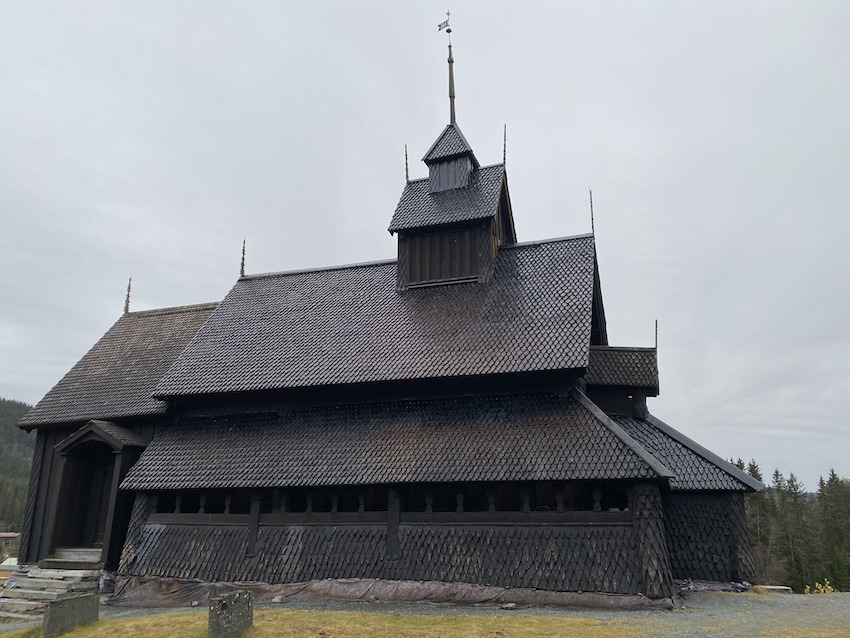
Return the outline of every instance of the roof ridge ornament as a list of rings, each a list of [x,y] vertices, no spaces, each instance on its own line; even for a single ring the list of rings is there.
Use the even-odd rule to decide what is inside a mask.
[[[130,302],[131,292],[132,276],[129,277],[124,304],[124,308],[123,311],[124,315],[128,315],[130,311]]]
[[[242,250],[241,254],[240,277],[245,277],[245,268],[246,246],[246,238],[243,238]]]
[[[592,189],[589,189],[590,210],[591,224],[591,234],[595,237],[595,230],[594,213],[593,208]]]
[[[452,50],[451,36],[452,30],[450,24],[450,11],[446,11],[446,20],[438,24],[438,31],[445,30],[448,36],[448,57],[449,83],[450,120],[450,124],[454,125],[456,123],[455,108],[455,94],[453,66],[454,62]]]

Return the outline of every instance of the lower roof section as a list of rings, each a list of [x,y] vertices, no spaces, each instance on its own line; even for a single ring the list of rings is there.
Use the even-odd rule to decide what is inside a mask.
[[[668,470],[578,391],[565,396],[547,393],[302,407],[282,416],[268,414],[186,419],[158,433],[122,483],[122,489],[142,490],[212,489],[447,482],[544,481],[657,479],[671,475]]]

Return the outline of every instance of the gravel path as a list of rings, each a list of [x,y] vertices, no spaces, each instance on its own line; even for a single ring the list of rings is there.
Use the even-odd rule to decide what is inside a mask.
[[[422,603],[410,604],[323,601],[313,602],[285,602],[277,604],[258,603],[258,607],[323,611],[328,610],[361,611],[402,614],[497,615],[512,616],[526,614],[560,616],[582,616],[617,622],[624,631],[621,635],[643,635],[661,638],[747,638],[850,637],[850,593],[823,595],[807,595],[699,592],[685,599],[682,607],[672,611],[617,611],[530,607],[505,610],[493,605],[467,606]],[[115,618],[180,611],[206,613],[206,604],[195,607],[141,609],[103,605],[101,609],[101,618]],[[25,626],[21,624],[9,625],[1,624],[0,632]]]

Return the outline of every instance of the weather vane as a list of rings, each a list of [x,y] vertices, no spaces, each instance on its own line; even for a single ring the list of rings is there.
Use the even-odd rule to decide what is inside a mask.
[[[438,24],[438,31],[446,30],[449,37],[449,44],[451,44],[451,34],[452,30],[450,26],[450,11],[447,10],[446,14],[447,18],[446,20]]]

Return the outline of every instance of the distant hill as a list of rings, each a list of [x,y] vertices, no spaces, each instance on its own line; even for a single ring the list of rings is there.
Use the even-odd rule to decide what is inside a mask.
[[[15,425],[32,406],[19,401],[0,399],[0,531],[20,531],[22,526],[33,450],[35,439],[35,433],[26,433]]]

